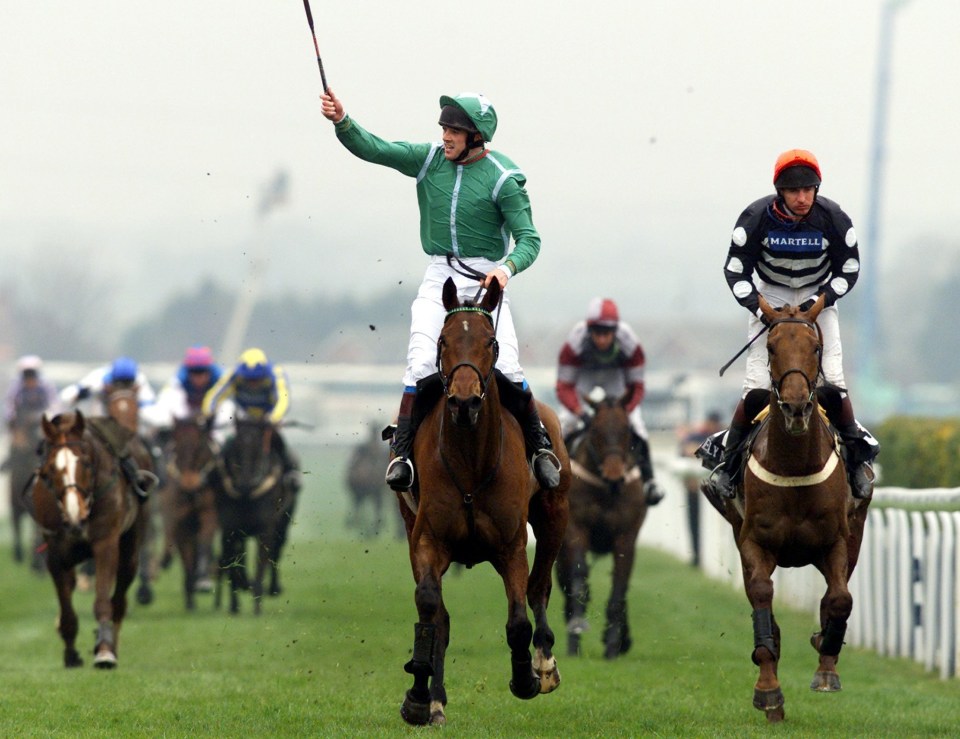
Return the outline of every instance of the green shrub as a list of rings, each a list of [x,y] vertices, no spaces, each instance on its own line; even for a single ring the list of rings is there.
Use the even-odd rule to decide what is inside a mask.
[[[960,419],[942,418],[923,418],[896,416],[888,419],[875,430],[883,448],[879,460],[882,467],[882,485],[912,488],[960,487]]]

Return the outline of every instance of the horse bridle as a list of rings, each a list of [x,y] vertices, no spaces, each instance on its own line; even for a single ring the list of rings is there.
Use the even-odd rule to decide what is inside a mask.
[[[83,440],[68,440],[54,444],[49,444],[43,464],[36,474],[43,481],[53,497],[59,510],[64,514],[63,502],[61,497],[55,493],[55,485],[51,484],[53,482],[52,477],[46,470],[49,458],[56,450],[63,448],[78,447],[82,448],[85,446]],[[85,503],[89,506],[97,491],[96,487],[90,491],[75,483],[68,483],[62,486],[63,490],[75,489],[82,497]],[[91,479],[96,479],[96,474],[92,474],[93,463],[87,456],[79,455],[83,466],[91,471]]]
[[[778,406],[782,408],[784,403],[781,397],[781,385],[789,375],[796,373],[801,375],[807,384],[809,392],[806,403],[813,402],[816,390],[816,382],[823,373],[822,366],[822,348],[823,342],[822,331],[817,323],[804,319],[793,317],[785,317],[773,320],[769,326],[770,333],[777,326],[784,323],[796,323],[804,325],[815,331],[818,337],[818,345],[816,351],[818,368],[816,376],[811,379],[804,370],[798,367],[791,368],[782,373],[779,379],[775,379],[771,370],[770,374],[771,384]]]
[[[485,396],[490,382],[493,377],[499,354],[499,344],[496,338],[496,325],[490,311],[477,306],[462,306],[448,310],[444,323],[457,313],[469,312],[482,314],[489,320],[494,328],[494,336],[491,340],[490,345],[493,351],[493,360],[489,371],[485,376],[483,372],[475,363],[466,361],[457,363],[446,375],[442,365],[442,349],[444,345],[444,340],[442,334],[437,341],[437,355],[436,364],[444,394],[449,396],[449,381],[460,367],[467,367],[475,372],[481,384],[481,401]]]
[[[467,312],[483,314],[490,322],[494,329],[494,334],[488,345],[492,347],[493,357],[489,372],[485,375],[474,362],[459,362],[445,375],[442,364],[442,350],[444,343],[442,332],[437,342],[437,357],[436,364],[444,395],[449,397],[449,381],[460,367],[467,367],[475,372],[481,383],[480,400],[484,399],[490,382],[494,375],[499,352],[499,344],[496,338],[497,323],[493,318],[491,312],[479,306],[469,305],[449,309],[444,320],[444,325],[454,315]],[[496,461],[473,491],[465,490],[447,458],[442,452],[442,441],[439,443],[441,460],[448,474],[461,495],[466,511],[468,527],[468,535],[472,539],[475,534],[476,526],[473,504],[475,496],[491,482],[499,469],[503,445],[503,423],[499,430],[500,436]],[[441,440],[443,436],[445,414],[441,413],[438,434]]]

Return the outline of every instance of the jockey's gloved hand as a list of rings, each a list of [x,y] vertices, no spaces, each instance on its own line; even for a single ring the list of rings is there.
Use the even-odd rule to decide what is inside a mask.
[[[90,397],[91,393],[91,389],[88,387],[82,386],[78,388],[77,397],[77,401],[84,400]]]
[[[814,306],[816,302],[816,298],[810,298],[799,305],[800,310],[805,312],[810,310]]]
[[[585,426],[590,424],[591,420],[592,422],[593,414],[586,410],[582,410],[578,415],[580,420]]]

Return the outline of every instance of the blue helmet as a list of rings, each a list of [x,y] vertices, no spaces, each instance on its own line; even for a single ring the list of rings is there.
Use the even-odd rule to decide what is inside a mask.
[[[255,348],[250,348],[243,352],[240,357],[240,361],[236,370],[238,376],[244,380],[254,381],[266,379],[272,375],[272,366],[262,350]]]
[[[138,373],[138,365],[136,361],[129,357],[124,356],[115,359],[111,366],[107,380],[111,383],[116,382],[132,382],[136,380]]]

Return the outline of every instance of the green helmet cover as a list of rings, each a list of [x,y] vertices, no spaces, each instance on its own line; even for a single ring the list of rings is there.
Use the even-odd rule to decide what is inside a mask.
[[[440,97],[440,109],[447,105],[453,105],[461,109],[473,122],[485,142],[491,142],[497,127],[497,114],[491,102],[483,95],[479,93],[464,92],[452,97],[445,95]]]

